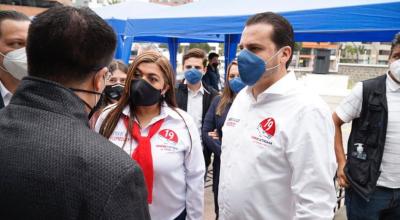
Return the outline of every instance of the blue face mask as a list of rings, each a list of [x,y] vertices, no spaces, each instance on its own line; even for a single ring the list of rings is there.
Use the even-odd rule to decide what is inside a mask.
[[[186,79],[188,83],[193,84],[195,84],[199,82],[202,78],[203,74],[198,70],[194,68],[191,69],[187,70],[186,70],[184,74],[185,78]]]
[[[233,79],[229,80],[229,85],[232,91],[236,94],[240,92],[246,85],[243,82],[240,77],[236,77]]]
[[[240,52],[237,59],[238,61],[238,66],[240,77],[245,84],[251,86],[255,84],[261,77],[266,71],[271,70],[277,68],[280,64],[277,65],[271,68],[266,68],[268,62],[280,52],[280,50],[272,56],[266,61],[264,63],[264,60],[257,56],[257,55],[246,49],[245,49]]]

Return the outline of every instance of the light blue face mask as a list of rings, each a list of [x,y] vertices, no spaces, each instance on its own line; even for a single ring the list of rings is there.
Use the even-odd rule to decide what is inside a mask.
[[[240,92],[246,85],[243,82],[240,77],[236,77],[233,79],[229,80],[229,86],[234,93],[236,94]]]
[[[268,62],[273,58],[280,53],[281,49],[279,50],[272,56],[266,61],[265,61],[259,57],[257,55],[246,49],[245,49],[240,52],[237,59],[238,61],[238,68],[240,76],[240,77],[245,84],[251,86],[253,85],[260,79],[263,74],[270,70],[277,68],[280,64],[270,68],[266,68]]]
[[[203,76],[202,72],[201,72],[198,70],[194,68],[192,68],[190,69],[185,71],[184,76],[188,83],[192,84],[196,84],[197,83],[201,80]]]

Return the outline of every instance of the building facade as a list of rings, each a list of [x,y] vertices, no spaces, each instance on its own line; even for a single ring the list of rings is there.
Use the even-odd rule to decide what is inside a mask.
[[[176,6],[184,4],[191,3],[194,1],[192,0],[149,0],[149,2],[153,3],[164,4],[162,5]]]
[[[73,5],[76,6],[81,7],[86,6],[92,8],[100,7],[108,5],[113,4],[119,3],[124,1],[126,0],[72,0]]]
[[[391,46],[391,42],[346,42],[341,45],[341,51],[340,62],[345,63],[371,64],[374,65],[386,65],[388,62]]]
[[[49,8],[61,5],[71,5],[73,1],[69,0],[0,0],[0,10],[14,10],[22,13],[28,16],[34,16],[48,9]]]
[[[329,72],[333,72],[337,71],[339,60],[338,58],[340,53],[340,44],[325,42],[299,42],[296,47],[294,53],[293,51],[293,56],[292,61],[290,66],[295,69],[312,70],[316,61],[318,52],[322,50],[329,51],[329,57],[327,58],[329,61]]]

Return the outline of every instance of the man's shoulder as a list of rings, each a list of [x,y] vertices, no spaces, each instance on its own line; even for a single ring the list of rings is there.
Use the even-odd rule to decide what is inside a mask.
[[[132,160],[121,148],[111,142],[101,135],[90,130],[86,132],[87,138],[81,138],[79,145],[82,146],[86,146],[85,150],[80,147],[78,148],[82,150],[82,154],[87,157],[89,162],[98,162],[98,160],[102,160],[113,161],[112,163],[116,164],[120,163],[126,163],[126,162],[130,163]]]
[[[387,76],[387,74],[384,74],[380,75],[376,77],[368,79],[362,81],[363,83],[368,82],[372,82],[381,80],[385,80]]]
[[[186,84],[182,82],[183,83],[179,83],[175,88],[176,93],[184,93],[188,91],[188,89],[187,84]]]
[[[320,95],[308,88],[303,88],[298,90],[294,95],[296,99],[293,99],[293,104],[299,108],[299,111],[311,111],[315,110],[324,112],[330,114],[331,111],[327,103],[322,99]]]
[[[375,87],[382,88],[379,86],[384,86],[386,82],[387,76],[386,74],[373,78],[362,81],[362,87],[366,89],[370,89],[377,88]]]

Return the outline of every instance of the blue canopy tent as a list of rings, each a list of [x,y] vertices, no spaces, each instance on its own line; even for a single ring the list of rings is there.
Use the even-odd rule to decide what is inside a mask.
[[[223,35],[215,35],[211,36],[203,35],[192,35],[184,37],[180,36],[169,35],[161,36],[156,35],[154,36],[126,36],[124,43],[123,51],[122,55],[120,59],[121,59],[127,63],[129,60],[132,44],[134,42],[147,42],[166,43],[169,49],[170,61],[172,65],[174,70],[176,69],[176,63],[178,48],[180,43],[197,43],[216,42],[220,42],[220,43],[224,42]]]
[[[240,35],[249,16],[259,12],[270,11],[276,12],[287,18],[292,24],[294,28],[296,41],[338,42],[343,41],[390,41],[400,29],[400,1],[388,0],[332,0],[328,1],[322,0],[295,1],[289,0],[274,1],[270,0],[202,0],[197,2],[180,6],[167,8],[162,10],[156,14],[147,15],[134,19],[128,19],[125,30],[125,34],[130,36],[148,38],[154,36],[159,36],[179,38],[189,38],[193,36],[223,37],[225,44],[225,67],[235,57],[237,45],[240,39]],[[177,63],[174,59],[171,55],[171,63]]]
[[[128,17],[129,18],[136,18],[142,16],[140,15],[152,14],[156,13],[161,10],[170,7],[162,5],[151,3],[135,1],[127,1],[122,3],[101,7],[93,9],[99,16],[106,20],[108,24],[112,27],[117,35],[117,47],[115,55],[116,59],[122,59],[125,53],[124,45],[126,38],[125,30]],[[159,38],[150,37],[148,41],[153,41]],[[164,40],[167,41],[166,37]]]
[[[131,47],[133,42],[151,42],[164,43],[168,44],[170,56],[171,60],[176,60],[177,50],[180,43],[194,42],[198,43],[203,42],[224,42],[224,35],[202,35],[192,34],[188,36],[175,35],[171,34],[159,35],[155,34],[151,36],[135,36],[125,32],[128,18],[131,19],[136,19],[150,15],[158,14],[163,9],[169,8],[171,7],[157,4],[135,1],[125,1],[127,2],[93,9],[97,14],[108,22],[113,28],[117,35],[117,47],[115,55],[115,58],[124,60],[127,64],[129,60],[131,52]],[[174,68],[176,68],[176,62],[171,62]]]

